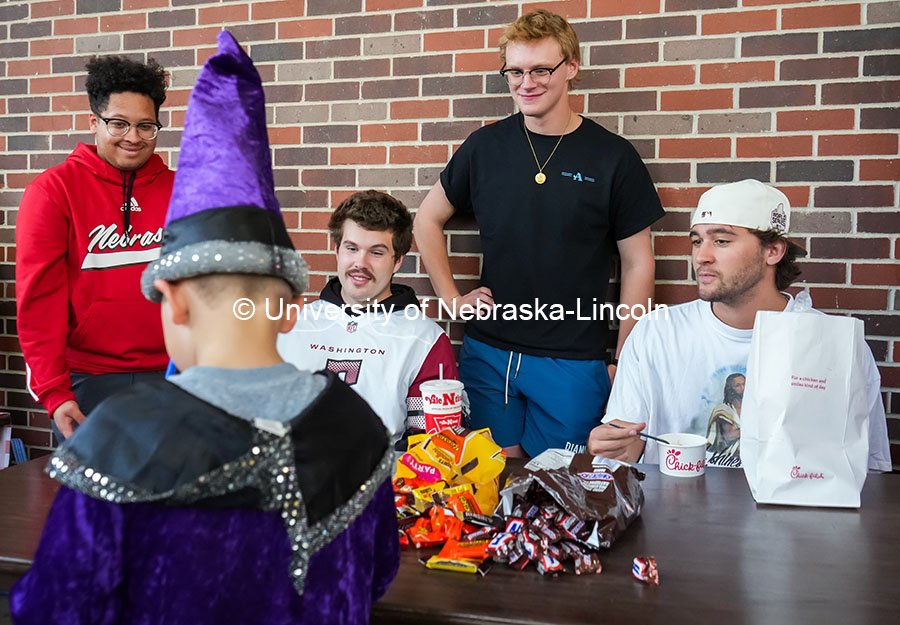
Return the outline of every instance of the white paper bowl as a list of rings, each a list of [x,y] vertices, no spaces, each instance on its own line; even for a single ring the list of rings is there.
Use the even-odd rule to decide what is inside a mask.
[[[673,443],[668,446],[658,441],[659,459],[659,467],[662,474],[680,477],[695,477],[705,474],[705,465],[707,442],[705,437],[693,434],[683,433],[668,433],[658,437]]]

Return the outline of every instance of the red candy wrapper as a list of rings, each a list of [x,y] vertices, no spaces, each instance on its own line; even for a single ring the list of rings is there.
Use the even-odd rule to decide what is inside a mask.
[[[634,558],[633,565],[633,576],[637,579],[646,583],[654,585],[659,585],[659,576],[655,558],[651,556],[639,556]]]

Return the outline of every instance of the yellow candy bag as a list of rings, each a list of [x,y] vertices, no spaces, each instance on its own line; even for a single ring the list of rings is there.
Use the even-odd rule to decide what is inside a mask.
[[[416,478],[428,483],[445,482],[450,487],[464,484],[473,484],[475,498],[482,511],[488,513],[494,511],[499,499],[498,477],[505,467],[505,453],[492,439],[488,429],[476,430],[454,427],[429,435],[416,435],[409,438],[408,450],[398,459],[396,478]],[[424,495],[430,495],[438,489],[432,489],[416,500],[416,508],[427,503]]]

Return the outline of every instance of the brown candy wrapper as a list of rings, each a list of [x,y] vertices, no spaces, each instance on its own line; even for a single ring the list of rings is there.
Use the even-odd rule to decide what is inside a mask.
[[[603,570],[600,562],[599,557],[596,553],[586,552],[574,559],[575,574],[598,574]]]
[[[500,493],[500,511],[506,516],[512,515],[515,507],[523,500],[528,502],[524,509],[529,510],[535,504],[555,504],[574,518],[563,524],[572,538],[590,548],[609,547],[640,513],[645,498],[639,482],[646,477],[632,465],[614,460],[556,449],[550,449],[534,458],[523,468],[509,477],[506,486]]]

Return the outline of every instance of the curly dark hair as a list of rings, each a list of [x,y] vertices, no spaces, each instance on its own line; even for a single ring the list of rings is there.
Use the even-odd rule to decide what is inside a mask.
[[[344,200],[333,213],[329,221],[328,227],[337,245],[341,243],[343,231],[343,224],[348,218],[366,230],[377,231],[391,231],[395,258],[398,258],[408,252],[412,243],[412,230],[413,220],[411,214],[404,204],[392,196],[375,190],[368,190],[355,193]]]
[[[757,236],[763,246],[769,246],[778,241],[783,241],[786,245],[786,250],[784,255],[776,266],[775,280],[777,289],[784,292],[801,274],[801,269],[795,260],[800,256],[805,255],[805,251],[791,242],[791,241],[776,231],[771,230],[767,231],[751,230],[752,233]]]
[[[152,58],[146,64],[121,56],[95,56],[90,59],[86,66],[88,73],[86,85],[91,110],[97,115],[107,107],[110,94],[115,93],[132,92],[149,96],[154,103],[157,118],[160,107],[166,98],[167,72]]]

